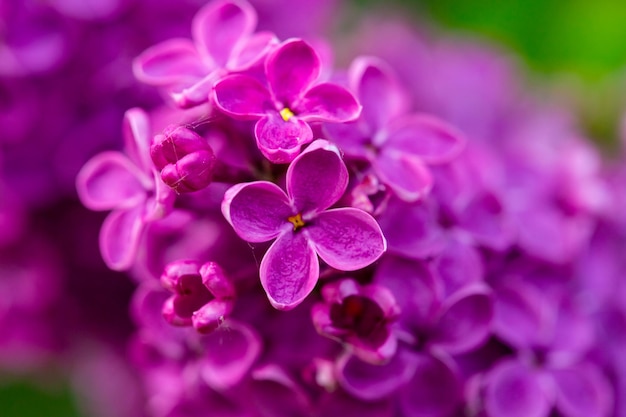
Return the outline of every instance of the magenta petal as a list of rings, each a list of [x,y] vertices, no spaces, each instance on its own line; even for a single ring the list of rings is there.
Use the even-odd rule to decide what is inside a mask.
[[[209,70],[199,57],[195,47],[188,39],[172,39],[156,45],[146,50],[133,61],[133,70],[135,77],[140,81],[152,85],[163,86],[167,86],[180,83],[191,83],[203,77]]]
[[[236,47],[227,66],[227,69],[240,71],[245,70],[256,64],[261,62],[262,60],[278,42],[276,36],[270,32],[258,32],[250,36]]]
[[[553,399],[545,391],[542,385],[539,374],[535,373],[523,365],[514,360],[509,360],[499,364],[490,372],[486,383],[484,404],[488,417],[548,417],[551,408]]]
[[[509,215],[498,198],[494,194],[485,192],[474,195],[464,208],[458,215],[458,226],[472,234],[472,237],[480,244],[497,251],[503,251],[507,249],[513,241],[515,232],[514,225]]]
[[[424,164],[419,157],[404,153],[384,150],[373,163],[374,170],[379,177],[381,181],[388,185],[396,194],[402,200],[410,202],[415,201],[423,197],[429,193],[432,187],[433,181],[430,171]]]
[[[508,282],[495,287],[495,297],[494,333],[503,340],[517,348],[528,348],[538,342],[545,329],[546,317],[545,306],[549,304],[545,296],[540,292],[530,285],[523,282]]]
[[[108,267],[114,270],[119,271],[126,270],[133,265],[139,242],[144,227],[143,214],[143,205],[139,205],[129,210],[118,210],[111,212],[105,220],[100,231],[100,249],[102,257]]]
[[[284,370],[277,365],[273,364],[269,364],[256,369],[252,372],[251,393],[251,401],[255,411],[254,416],[265,417],[302,417],[311,415],[304,410],[310,410],[312,406],[306,393],[294,379]]]
[[[258,357],[261,351],[261,341],[259,336],[250,326],[234,321],[229,321],[213,332],[202,337],[201,341],[208,354],[201,359],[201,375],[204,381],[211,387],[218,390],[227,389],[239,383],[248,372]]]
[[[217,78],[221,75],[220,71],[215,70],[192,83],[177,84],[168,89],[170,95],[175,104],[182,109],[188,109],[208,102],[212,89]]]
[[[430,342],[451,354],[458,354],[466,352],[477,347],[486,340],[490,333],[493,316],[493,303],[491,291],[485,286],[481,284],[475,284],[457,292],[446,300],[442,306],[442,314]]]
[[[118,152],[104,152],[97,155],[86,163],[77,176],[76,187],[81,202],[87,207],[93,210],[108,210],[118,207],[134,207],[146,198],[146,190],[143,182],[148,182],[146,176],[124,155]]]
[[[215,102],[222,111],[236,118],[253,119],[263,117],[266,113],[274,108],[268,90],[258,81],[252,77],[244,75],[230,75],[219,80],[214,87],[214,94]]]
[[[303,214],[311,212],[321,212],[337,202],[344,192],[348,184],[348,172],[337,147],[324,140],[317,140],[292,162],[287,171],[287,191],[296,209]]]
[[[268,56],[266,63],[266,71],[268,82],[275,98],[285,106],[290,107],[309,87],[319,77],[321,64],[320,59],[312,47],[305,42],[299,39],[289,39],[283,43]]]
[[[389,243],[389,251],[412,259],[422,259],[436,255],[445,247],[446,235],[437,222],[437,209],[427,200],[417,203],[410,204],[396,199],[391,199],[385,211],[378,220]]]
[[[261,283],[272,305],[276,308],[282,310],[288,310],[294,308],[304,300],[314,288],[319,277],[319,264],[315,253],[308,240],[303,233],[294,233],[290,231],[283,234],[273,243],[264,256],[260,266],[260,277]]]
[[[194,40],[200,53],[210,62],[219,67],[225,67],[235,46],[254,31],[257,21],[256,12],[246,1],[222,0],[221,1],[211,2],[195,14],[192,24],[192,31]]]
[[[224,322],[227,316],[231,313],[234,306],[234,299],[213,299],[202,307],[193,313],[191,319],[191,323],[198,332],[202,334],[207,334],[212,332],[219,328]]]
[[[430,355],[419,355],[413,377],[403,388],[401,396],[401,407],[404,412],[403,417],[446,417],[451,415],[459,405],[462,399],[462,391],[459,377],[456,372],[451,366],[440,359]]]
[[[390,126],[387,140],[386,147],[402,152],[406,152],[419,157],[427,163],[444,163],[453,160],[463,149],[465,145],[465,140],[461,133],[452,127],[440,120],[430,116],[422,115],[416,115],[399,120],[394,125]]]
[[[386,363],[382,365],[376,365],[365,362],[352,355],[341,358],[338,363],[338,378],[339,382],[344,389],[355,397],[368,401],[380,399],[384,398],[396,391],[412,377],[415,371],[418,360],[417,356],[403,349],[399,349],[395,355]]]
[[[350,80],[360,102],[363,106],[362,117],[373,131],[378,131],[385,127],[390,121],[406,112],[408,107],[408,97],[393,75],[392,69],[380,59],[373,57],[358,57],[352,64],[349,71]]]
[[[272,183],[263,181],[235,185],[226,191],[222,205],[222,212],[227,221],[232,225],[236,233],[243,239],[249,242],[265,242],[276,237],[283,231],[292,228],[287,218],[293,214],[286,195],[279,187]]]
[[[150,146],[152,137],[150,127],[150,121],[146,112],[140,108],[130,108],[124,114],[122,130],[125,146],[124,150],[131,160],[146,173],[152,172],[154,167],[150,155]]]
[[[320,258],[330,266],[340,270],[351,271],[363,268],[378,260],[386,249],[386,241],[378,224],[372,216],[361,210],[353,208],[340,208],[319,213],[306,230]]]
[[[601,417],[610,415],[610,411],[612,402],[612,389],[609,383],[603,375],[594,367],[590,365],[580,365],[567,369],[551,371],[557,388],[557,407],[564,417]]]
[[[316,122],[318,121],[340,123],[356,120],[359,116],[361,109],[360,105],[352,94],[346,89],[338,85],[327,83],[323,83],[313,87],[305,93],[304,97],[295,104],[293,109],[299,118],[308,122]]]
[[[255,135],[257,142],[257,146],[264,156],[274,163],[279,164],[291,162],[300,152],[301,146],[310,142],[313,140],[313,134],[309,125],[305,122],[294,117],[288,121],[284,121],[277,112],[271,112],[258,121],[255,127]]]
[[[388,288],[394,296],[402,312],[399,319],[406,322],[410,325],[416,325],[420,327],[430,326],[434,313],[439,310],[443,291],[440,280],[434,276],[426,263],[419,262],[392,256],[385,256],[376,270],[374,282]]]

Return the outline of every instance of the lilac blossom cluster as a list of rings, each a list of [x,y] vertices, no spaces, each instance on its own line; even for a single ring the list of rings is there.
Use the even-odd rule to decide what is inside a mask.
[[[333,66],[333,49],[312,24],[295,25],[285,3],[264,11],[262,1],[212,0],[206,4],[137,3],[56,1],[0,11],[17,26],[0,50],[7,57],[0,73],[7,131],[0,139],[0,286],[9,297],[0,297],[0,365],[37,368],[43,352],[73,363],[75,378],[97,416],[196,417],[368,416],[377,417],[626,417],[626,294],[623,283],[626,242],[626,173],[622,158],[606,161],[585,137],[566,109],[541,103],[524,93],[512,63],[503,55],[471,43],[428,41],[403,22],[368,20],[352,35],[336,41],[334,52],[348,63],[343,70]],[[137,32],[128,53],[97,27],[116,21],[115,39]],[[64,100],[63,87],[79,81],[87,87],[80,101]],[[332,2],[303,2],[301,13],[332,11]],[[99,254],[87,243],[99,226]],[[80,209],[73,195],[74,186],[81,204],[103,216]],[[124,314],[128,303],[134,328]],[[78,32],[86,40],[73,46]]]

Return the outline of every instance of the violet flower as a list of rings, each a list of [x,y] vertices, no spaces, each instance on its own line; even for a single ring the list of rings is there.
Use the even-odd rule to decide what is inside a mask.
[[[267,58],[265,65],[265,74],[267,78],[267,87],[254,77],[240,74],[228,76],[215,83],[214,96],[217,106],[228,115],[239,119],[258,120],[255,126],[255,136],[259,149],[272,163],[286,163],[291,161],[299,154],[301,146],[312,141],[314,137],[309,122],[322,122],[341,123],[357,119],[361,109],[359,104],[349,91],[342,87],[329,83],[314,84],[319,77],[321,68],[320,59],[311,46],[299,39],[289,39],[276,48]]]
[[[316,254],[331,267],[341,270],[351,271],[363,268],[378,259],[386,249],[386,241],[376,221],[368,214],[358,209],[348,207],[328,210],[344,193],[348,180],[348,172],[336,147],[323,140],[317,140],[292,162],[287,171],[286,193],[273,183],[260,181],[235,185],[227,191],[222,204],[222,213],[240,237],[249,242],[263,242],[277,238],[264,256],[260,266],[260,279],[272,305],[279,309],[290,309],[300,304],[312,290],[319,278],[319,266]]]
[[[379,285],[360,286],[357,282],[351,279],[347,279],[325,285],[322,290],[323,303],[316,304],[312,309],[312,321],[320,334],[346,342],[353,350],[354,354],[364,361],[375,363],[379,363],[389,359],[395,352],[397,345],[396,338],[390,327],[400,314],[400,310],[391,292],[387,289]]]
[[[126,270],[132,266],[142,232],[146,223],[162,218],[168,213],[172,206],[175,194],[157,178],[157,174],[149,158],[149,122],[147,114],[140,109],[135,108],[126,111],[124,122],[125,153],[109,151],[98,154],[86,163],[77,176],[76,185],[79,197],[84,205],[93,210],[113,210],[104,223],[100,232],[100,245],[102,257],[107,265],[114,270]]]
[[[253,33],[257,22],[257,15],[253,8],[244,0],[218,0],[209,3],[195,15],[192,24],[193,42],[187,39],[178,38],[169,40],[149,48],[136,58],[133,64],[133,70],[137,79],[148,84],[163,87],[167,90],[177,105],[183,108],[188,108],[207,102],[214,82],[221,76],[231,71],[242,71],[248,69],[261,61],[276,42],[274,35],[268,32]]]
[[[448,162],[454,159],[462,150],[465,142],[461,133],[437,118],[423,114],[407,115],[408,99],[404,91],[394,77],[391,69],[383,62],[373,57],[360,57],[351,65],[349,75],[352,86],[363,106],[361,117],[356,123],[324,126],[330,137],[349,157],[369,161],[376,175],[402,199],[406,201],[414,201],[429,193],[433,180],[426,164],[435,164]]]
[[[186,326],[192,325],[199,333],[209,333],[221,325],[233,309],[235,298],[235,291],[234,286],[219,265],[213,262],[208,262],[202,265],[194,261],[176,261],[167,265],[161,279],[161,283],[165,288],[174,293],[165,303],[163,307],[163,315],[168,322],[175,325]]]

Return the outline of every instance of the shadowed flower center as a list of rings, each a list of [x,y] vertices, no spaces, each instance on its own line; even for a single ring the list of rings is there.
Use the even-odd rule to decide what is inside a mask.
[[[373,346],[380,346],[387,338],[386,322],[384,313],[378,304],[369,298],[357,295],[352,295],[345,298],[341,304],[332,304],[330,311],[330,317],[332,322],[335,327],[352,331],[360,338],[366,340]]]
[[[176,289],[177,296],[174,301],[174,307],[176,314],[181,317],[188,318],[192,316],[194,311],[195,312],[215,297],[213,296],[203,283],[201,277],[198,275],[184,275],[180,280]]]
[[[303,221],[302,216],[299,212],[298,214],[288,217],[288,221],[293,224],[293,230],[296,231],[300,228],[304,226],[305,226],[305,222]]]
[[[280,114],[283,120],[285,121],[289,121],[294,115],[294,113],[288,107],[284,107],[281,111],[280,109]]]

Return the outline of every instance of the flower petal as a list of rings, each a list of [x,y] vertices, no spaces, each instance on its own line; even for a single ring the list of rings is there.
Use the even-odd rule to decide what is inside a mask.
[[[273,364],[269,364],[256,369],[252,372],[251,385],[252,387],[250,399],[255,411],[254,415],[261,417],[288,417],[303,416],[310,415],[303,410],[310,410],[312,405],[307,394],[297,382],[284,370],[278,366]]]
[[[300,97],[318,77],[320,73],[321,64],[320,59],[317,54],[310,45],[300,39],[288,39],[269,55],[266,62],[266,74],[270,88],[276,100],[282,103],[284,106],[289,107]]]
[[[443,303],[441,316],[429,342],[452,354],[458,354],[466,352],[477,347],[486,340],[490,333],[493,316],[493,301],[491,291],[485,286],[481,284],[476,284],[458,291]]]
[[[254,119],[262,117],[269,111],[274,109],[269,92],[261,83],[254,78],[246,75],[235,74],[223,78],[216,83],[214,87],[214,101],[221,110],[231,116],[242,119]]]
[[[127,270],[133,265],[139,242],[145,223],[143,219],[143,205],[139,205],[129,210],[118,210],[111,212],[104,222],[100,231],[100,250],[104,261],[108,267],[114,270],[119,271]]]
[[[265,242],[278,236],[282,230],[291,228],[288,219],[293,213],[286,195],[279,187],[272,183],[263,181],[235,185],[226,191],[221,207],[223,215],[241,238],[249,242]]]
[[[235,48],[227,65],[227,69],[232,70],[240,71],[248,69],[258,63],[261,63],[274,46],[278,44],[278,40],[274,34],[270,32],[256,32],[244,41],[239,43]]]
[[[504,251],[509,247],[514,239],[515,231],[515,226],[513,222],[499,198],[492,193],[486,192],[481,192],[473,196],[462,211],[461,209],[458,214],[458,226],[463,229],[469,232],[476,241],[478,243],[496,251]]]
[[[433,181],[430,171],[421,160],[420,158],[409,154],[383,150],[373,163],[374,170],[382,182],[388,185],[396,194],[401,199],[409,202],[416,201],[429,193],[432,187]]]
[[[390,121],[406,112],[408,108],[408,97],[394,76],[393,71],[385,62],[377,58],[368,56],[356,58],[349,68],[349,76],[353,89],[357,94],[358,99],[363,106],[362,117],[371,130],[375,132],[385,128]]]
[[[307,123],[294,117],[288,121],[284,121],[277,112],[271,112],[257,122],[255,129],[255,135],[258,148],[268,160],[274,163],[279,164],[291,162],[300,152],[301,146],[312,141],[313,135],[311,129]]]
[[[458,375],[454,368],[440,359],[430,355],[418,355],[414,374],[412,379],[403,387],[400,404],[405,417],[420,417],[424,416],[435,417],[448,417],[458,407],[462,399],[462,390]]]
[[[338,364],[337,377],[339,382],[344,389],[355,397],[368,401],[382,399],[393,393],[403,385],[413,376],[418,362],[417,355],[409,352],[405,349],[398,349],[397,353],[386,363],[382,365],[367,363],[352,355],[345,356],[339,359]]]
[[[489,374],[486,381],[484,405],[488,416],[493,417],[505,416],[510,417],[548,417],[552,404],[552,398],[545,392],[538,375],[520,363],[514,360],[508,360],[495,366]]]
[[[337,147],[324,140],[317,140],[292,162],[287,171],[287,192],[297,210],[303,214],[311,212],[321,212],[337,202],[344,192],[348,183],[348,172]]]
[[[256,11],[246,1],[227,0],[211,2],[195,14],[192,24],[193,37],[199,51],[207,61],[219,67],[225,67],[236,45],[253,32],[257,23]]]
[[[610,415],[610,411],[612,402],[612,389],[609,383],[604,376],[598,369],[591,365],[582,364],[571,368],[553,371],[552,372],[557,389],[557,407],[562,414],[566,417],[601,417]]]
[[[131,108],[125,112],[123,122],[122,131],[124,139],[124,150],[131,160],[146,173],[151,174],[154,166],[150,156],[150,146],[152,137],[150,127],[150,121],[146,112],[140,108]]]
[[[361,269],[376,261],[385,252],[387,244],[379,225],[373,217],[364,211],[353,208],[340,208],[319,213],[309,226],[305,228],[320,258],[330,266],[339,270],[350,271]]]
[[[391,199],[385,211],[378,220],[386,238],[389,240],[389,251],[413,259],[422,259],[436,255],[445,247],[446,237],[442,229],[437,222],[436,209],[429,200],[410,204],[397,199]]]
[[[272,305],[276,308],[282,310],[288,310],[294,308],[304,300],[314,288],[319,277],[319,264],[315,253],[308,240],[303,233],[294,233],[290,231],[283,234],[273,243],[264,256],[260,266],[260,277],[261,283]]]
[[[360,120],[356,122],[340,123],[329,123],[323,125],[324,138],[325,136],[333,143],[337,145],[346,156],[359,159],[368,160],[369,151],[367,147],[370,141],[371,134],[364,124]]]
[[[520,280],[497,284],[494,289],[495,293],[495,310],[493,326],[495,334],[504,341],[519,349],[527,348],[536,344],[545,331],[546,324],[550,322],[547,318],[546,306],[550,305],[545,295],[532,286]]]
[[[300,119],[310,122],[327,122],[342,123],[356,120],[359,116],[361,111],[361,106],[353,95],[348,90],[341,86],[329,83],[325,83],[314,86],[305,93],[304,97],[295,104],[293,109]]]
[[[201,374],[204,381],[212,388],[218,390],[223,390],[234,386],[242,380],[258,357],[261,351],[261,343],[259,335],[250,327],[245,324],[230,320],[208,335],[201,336],[201,343],[208,354],[202,357]]]
[[[434,276],[426,263],[386,255],[376,270],[373,282],[384,286],[392,292],[402,312],[398,319],[410,328],[425,328],[430,326],[433,317],[439,309],[443,291],[440,280]]]
[[[172,39],[162,43],[152,46],[139,55],[133,62],[133,72],[136,78],[140,81],[150,85],[163,86],[168,86],[176,84],[192,83],[200,79],[210,71],[205,65],[200,58],[193,43],[186,39]]]
[[[79,198],[86,207],[93,210],[108,210],[118,207],[134,207],[146,198],[146,190],[141,180],[145,180],[145,175],[124,155],[118,152],[104,152],[95,156],[84,165],[77,176],[76,185]]]
[[[425,115],[416,115],[399,120],[391,126],[390,125],[386,146],[395,150],[418,156],[426,163],[433,164],[450,162],[465,148],[465,140],[461,133],[451,126],[434,117]]]

